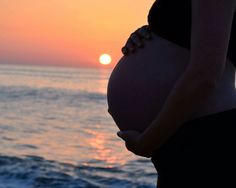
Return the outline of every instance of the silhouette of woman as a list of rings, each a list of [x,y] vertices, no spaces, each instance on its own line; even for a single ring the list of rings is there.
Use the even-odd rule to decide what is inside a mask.
[[[235,154],[234,149],[236,145],[236,94],[235,87],[236,47],[236,23],[235,12],[236,0],[185,0],[181,1],[169,0],[157,0],[151,8],[148,17],[148,24],[133,32],[122,49],[124,55],[113,70],[109,80],[107,97],[108,101],[108,110],[120,130],[117,135],[124,140],[127,149],[137,155],[150,158],[158,173],[158,188],[179,187],[183,188],[202,187],[236,187],[235,178]]]

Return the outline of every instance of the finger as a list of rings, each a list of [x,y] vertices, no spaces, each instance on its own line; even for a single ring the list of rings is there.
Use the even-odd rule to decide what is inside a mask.
[[[142,27],[139,29],[138,29],[137,33],[143,38],[147,39],[151,39],[151,32],[148,26],[144,26]]]
[[[135,151],[135,147],[131,144],[127,142],[125,142],[125,145],[127,149],[128,150],[133,153],[136,154],[138,153]]]
[[[118,133],[117,131],[117,136],[124,140],[127,144],[128,141],[128,143],[132,143],[130,141],[130,137],[128,133],[126,132],[119,131]]]
[[[121,138],[125,141],[128,141],[128,136],[126,132],[119,131],[118,133],[117,131],[117,136]]]
[[[118,136],[126,142],[126,144],[129,144],[131,146],[135,146],[135,141],[129,131],[119,131],[117,134]]]
[[[132,35],[131,33],[130,39],[135,46],[139,47],[143,47],[143,43],[139,35],[138,35],[134,33]]]
[[[118,135],[121,139],[122,138],[123,132],[122,131],[118,131],[117,133],[117,137]]]
[[[135,47],[132,41],[128,40],[125,46],[127,49],[129,54],[130,51],[131,53],[135,51]]]
[[[151,33],[148,31],[144,29],[140,29],[138,33],[139,33],[140,37],[141,35],[143,39],[144,38],[148,40],[151,39]]]
[[[125,43],[127,44],[125,46],[121,48],[121,53],[122,51],[123,55],[128,55],[130,53],[134,52],[135,50],[132,44]]]
[[[124,55],[127,55],[129,51],[128,50],[126,46],[124,46],[124,48],[123,46],[121,50]]]
[[[147,25],[145,25],[141,27],[138,29],[144,30],[148,32],[151,32],[151,30],[149,26]]]
[[[144,155],[143,156],[143,157],[150,158],[151,158],[151,155],[147,154],[146,154]]]

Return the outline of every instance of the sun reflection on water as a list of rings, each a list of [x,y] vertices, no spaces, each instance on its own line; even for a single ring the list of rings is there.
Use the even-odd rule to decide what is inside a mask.
[[[3,66],[0,70],[0,77],[1,81],[0,86],[5,93],[1,95],[5,95],[0,104],[2,110],[0,119],[1,125],[0,129],[2,142],[1,146],[7,154],[16,156],[21,155],[32,155],[45,157],[46,159],[75,164],[81,163],[92,160],[101,161],[108,167],[118,164],[123,165],[136,157],[126,150],[124,143],[115,135],[118,129],[107,112],[107,109],[105,97],[107,84],[110,70],[65,69],[21,66],[16,66],[8,68]],[[104,97],[91,98],[94,93]],[[86,96],[81,94],[81,91],[85,91]]]

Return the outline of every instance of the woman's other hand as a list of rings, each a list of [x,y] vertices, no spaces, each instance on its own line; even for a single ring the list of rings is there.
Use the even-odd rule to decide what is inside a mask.
[[[117,133],[117,137],[118,136],[125,141],[126,148],[130,151],[136,155],[137,155],[148,158],[151,157],[151,153],[141,146],[143,145],[141,139],[142,134],[140,132],[132,130],[127,130],[129,131],[120,131]]]
[[[137,49],[138,48],[142,48],[144,45],[143,40],[150,40],[152,36],[151,37],[151,32],[149,26],[147,25],[145,25],[140,28],[139,28],[131,34],[122,50],[121,50],[124,55],[135,52]]]

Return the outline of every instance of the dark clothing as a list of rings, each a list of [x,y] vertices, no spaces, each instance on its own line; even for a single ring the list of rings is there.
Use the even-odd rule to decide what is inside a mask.
[[[150,27],[152,31],[160,36],[177,44],[185,48],[190,49],[191,31],[191,0],[157,0],[153,5],[150,10],[148,17],[148,22]],[[233,21],[227,57],[233,62],[236,68],[236,13],[233,20]]]
[[[151,159],[158,173],[159,188],[170,188],[179,187],[183,188],[204,187],[236,187],[235,176],[236,178],[236,165],[235,161],[236,157],[235,151],[236,141],[236,109],[209,115],[186,122],[161,148],[154,153]],[[148,22],[151,30],[158,35],[185,48],[190,49],[191,31],[191,0],[158,0],[153,5],[150,10],[148,17]],[[227,57],[233,62],[236,68],[236,15],[233,21]]]
[[[159,187],[157,188],[170,188],[179,187],[183,188],[204,187],[236,187],[236,183],[235,179],[236,175],[236,161],[235,163],[236,156],[235,152],[236,140],[236,108],[234,109],[209,115],[191,120],[185,123],[162,147],[155,152],[151,159],[158,173]]]

